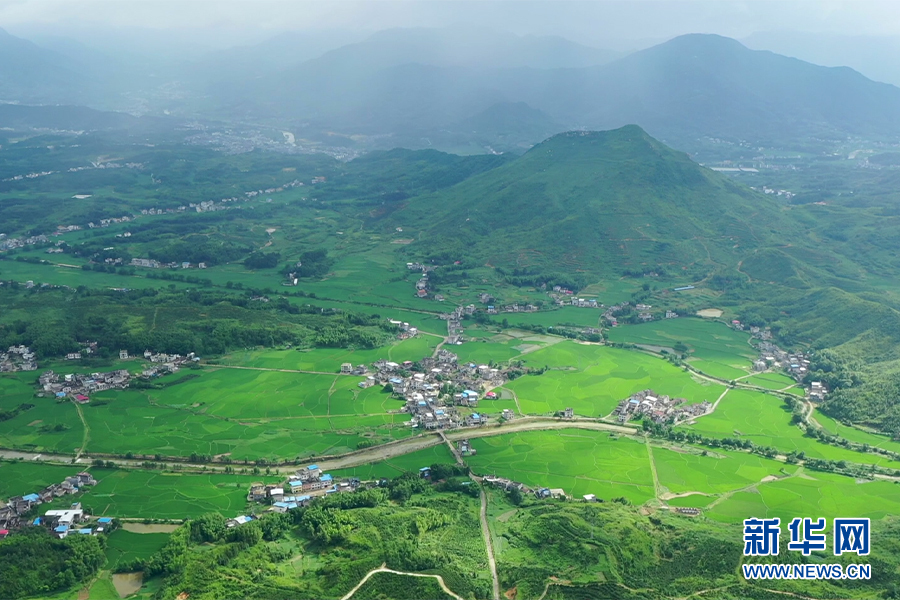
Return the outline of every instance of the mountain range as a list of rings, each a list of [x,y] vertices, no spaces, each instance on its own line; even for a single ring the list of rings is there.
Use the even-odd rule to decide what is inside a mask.
[[[77,103],[99,108],[126,108],[133,111],[265,124],[279,127],[369,135],[414,147],[473,141],[483,147],[526,148],[553,133],[575,129],[611,129],[635,122],[655,136],[682,148],[703,137],[777,144],[807,138],[882,137],[900,135],[900,88],[872,81],[847,67],[824,67],[765,51],[751,50],[733,39],[712,35],[686,35],[623,57],[558,38],[511,35],[480,29],[388,30],[330,50],[327,40],[280,37],[259,46],[223,51],[199,61],[135,66],[130,72],[114,59],[106,71],[77,52],[70,57],[0,33],[0,98],[21,103]]]

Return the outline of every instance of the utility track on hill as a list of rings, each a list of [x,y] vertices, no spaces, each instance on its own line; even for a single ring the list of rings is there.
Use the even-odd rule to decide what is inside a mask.
[[[435,578],[438,582],[444,592],[451,596],[456,600],[465,600],[451,590],[450,590],[440,575],[397,571],[386,567],[384,562],[381,566],[368,572],[358,584],[340,600],[349,600],[358,590],[363,585],[374,575],[382,572],[414,577],[420,577]]]

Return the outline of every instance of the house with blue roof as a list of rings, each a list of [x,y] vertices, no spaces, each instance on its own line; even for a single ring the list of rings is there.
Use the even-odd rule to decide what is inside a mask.
[[[54,532],[60,540],[67,536],[69,531],[69,527],[65,525],[60,525],[54,528]]]
[[[35,503],[40,502],[40,498],[38,494],[34,493],[23,496],[23,500],[33,503]]]
[[[102,517],[98,519],[98,523],[103,524],[108,524],[112,522],[112,518],[106,517]]]

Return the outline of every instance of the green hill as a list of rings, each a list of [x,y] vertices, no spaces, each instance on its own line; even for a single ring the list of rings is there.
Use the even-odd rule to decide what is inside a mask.
[[[421,228],[421,238],[410,249],[427,255],[460,252],[497,267],[600,275],[655,271],[700,277],[723,267],[734,265],[760,247],[782,245],[787,237],[799,235],[779,204],[692,162],[688,156],[669,148],[633,125],[607,132],[570,132],[554,136],[514,160],[443,191],[410,200],[406,206],[389,217],[389,225],[401,224]]]

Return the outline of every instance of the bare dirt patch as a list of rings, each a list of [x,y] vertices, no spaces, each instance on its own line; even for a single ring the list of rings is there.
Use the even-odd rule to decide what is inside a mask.
[[[121,598],[125,598],[138,592],[142,586],[143,572],[134,572],[132,573],[116,573],[112,575],[112,579],[113,585]]]
[[[698,310],[696,314],[701,317],[708,318],[718,318],[722,316],[724,311],[720,309],[712,308],[709,308]]]
[[[405,245],[410,244],[415,240],[413,239],[398,239],[396,240],[392,240],[391,243],[394,244],[400,244]]]

